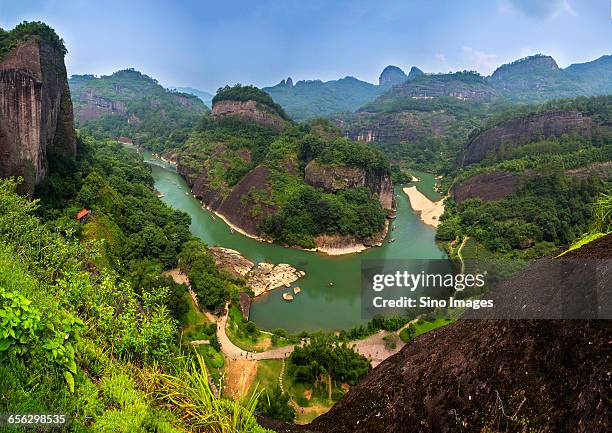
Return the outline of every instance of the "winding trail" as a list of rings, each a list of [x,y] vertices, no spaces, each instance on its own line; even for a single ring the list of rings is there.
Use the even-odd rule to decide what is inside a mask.
[[[469,238],[469,236],[465,235],[462,241],[462,242],[457,251],[457,256],[459,257],[461,264],[461,269],[460,273],[464,275],[465,267],[465,263],[462,254],[462,250],[465,244]]]
[[[242,349],[233,343],[228,336],[226,330],[227,322],[229,314],[229,305],[227,303],[224,316],[218,317],[209,312],[205,311],[204,312],[208,320],[217,324],[216,332],[223,354],[228,358],[235,360],[251,360],[255,361],[262,360],[285,359],[291,355],[297,345],[290,345],[271,349],[261,352],[252,352]],[[353,347],[356,351],[368,359],[373,368],[387,358],[398,352],[405,344],[398,336],[403,329],[419,319],[415,319],[407,324],[396,332],[386,331],[382,330],[372,335],[360,340],[354,340],[348,343],[348,347]],[[196,296],[191,289],[188,278],[177,270],[173,270],[165,273],[170,276],[178,283],[186,284],[188,288],[196,306],[198,305]],[[390,337],[395,340],[396,346],[394,349],[389,348],[385,337]],[[206,344],[203,342],[195,341],[191,344]],[[304,341],[298,345],[303,346]]]

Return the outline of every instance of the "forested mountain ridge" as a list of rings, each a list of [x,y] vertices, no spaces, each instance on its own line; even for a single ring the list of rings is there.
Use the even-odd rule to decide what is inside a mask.
[[[73,75],[69,81],[71,89],[77,126],[89,133],[94,134],[100,138],[110,138],[125,137],[139,144],[146,144],[150,149],[163,150],[183,142],[188,132],[208,109],[199,98],[190,94],[167,90],[152,78],[133,69],[126,69],[107,76],[96,77],[92,75]]]
[[[486,126],[474,131],[457,161],[457,168],[446,210],[437,234],[438,238],[450,241],[468,236],[493,252],[513,254],[537,255],[560,246],[569,244],[589,228],[591,207],[600,194],[612,190],[612,95],[568,100],[552,101],[542,105],[505,112],[490,120]]]
[[[323,121],[300,125],[291,122],[280,106],[274,103],[268,94],[252,86],[235,86],[221,89],[214,98],[212,114],[204,118],[182,148],[173,155],[177,162],[179,172],[184,175],[197,197],[237,227],[250,235],[270,238],[286,244],[325,250],[340,245],[381,242],[373,239],[384,233],[386,213],[394,208],[388,162],[381,154],[365,145],[342,138],[333,126]],[[321,176],[330,181],[337,178],[337,182],[320,182]]]
[[[367,102],[374,99],[383,92],[384,88],[357,79],[353,77],[346,77],[341,79],[324,82],[319,80],[298,81],[294,85],[291,79],[285,80],[274,86],[262,88],[274,98],[294,120],[300,121],[318,117],[324,117],[333,113],[354,111]]]
[[[496,69],[489,79],[492,85],[496,88],[508,99],[519,102],[538,102],[559,98],[569,98],[582,95],[591,95],[590,89],[585,89],[578,81],[580,74],[571,75],[564,70],[560,69],[552,57],[543,55],[535,55],[503,65]]]

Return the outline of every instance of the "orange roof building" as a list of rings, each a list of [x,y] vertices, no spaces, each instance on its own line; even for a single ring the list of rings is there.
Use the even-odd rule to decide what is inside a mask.
[[[91,211],[85,208],[84,208],[76,214],[76,219],[80,221],[87,217],[91,212]]]

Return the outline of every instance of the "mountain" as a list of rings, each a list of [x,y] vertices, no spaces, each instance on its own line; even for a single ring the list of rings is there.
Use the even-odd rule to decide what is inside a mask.
[[[99,137],[111,138],[124,137],[155,150],[162,150],[182,143],[186,137],[187,132],[198,122],[207,109],[203,102],[196,96],[165,89],[154,79],[133,69],[125,69],[108,76],[96,77],[92,75],[73,75],[69,80],[77,125]]]
[[[612,94],[612,55],[605,55],[597,59],[587,63],[572,64],[564,70],[566,74],[574,78],[580,85],[584,89],[592,95]]]
[[[238,230],[250,236],[272,240],[285,244],[331,252],[346,247],[362,249],[366,245],[379,243],[386,230],[385,216],[394,210],[393,186],[390,179],[388,162],[381,154],[362,143],[353,142],[341,137],[333,125],[321,120],[302,125],[294,124],[271,96],[254,86],[238,86],[222,88],[213,99],[212,111],[191,134],[183,147],[173,151],[167,157],[176,160],[178,172],[184,176],[196,196],[209,208],[221,215]]]
[[[405,99],[428,99],[446,97],[462,100],[489,100],[499,96],[498,92],[490,85],[485,78],[474,72],[465,71],[447,74],[418,74],[411,80],[395,86],[374,101],[364,106],[362,111],[376,111],[387,110],[391,107],[395,107]]]
[[[413,79],[420,75],[424,75],[424,72],[415,66],[411,67],[408,75],[405,74],[403,70],[398,67],[390,65],[384,69],[379,77],[379,86],[389,88],[395,85],[401,84],[405,82]]]
[[[319,117],[324,117],[333,113],[354,111],[367,102],[374,99],[383,92],[382,88],[373,84],[359,80],[353,77],[346,77],[341,79],[324,82],[319,80],[299,81],[294,85],[290,77],[275,86],[263,88],[275,101],[279,103],[294,120],[299,121]]]
[[[170,90],[193,95],[201,99],[207,107],[212,107],[212,99],[214,95],[208,92],[197,89],[190,87],[171,87]]]
[[[572,76],[560,68],[552,57],[539,54],[521,59],[511,63],[503,65],[496,69],[489,79],[490,83],[506,97],[511,100],[519,102],[536,102],[559,98],[568,98],[588,94]]]
[[[379,146],[399,165],[417,165],[424,170],[439,171],[453,159],[461,149],[471,130],[479,126],[486,117],[489,107],[500,99],[499,94],[485,79],[476,73],[461,72],[452,74],[435,74],[427,75],[415,73],[416,77],[393,87],[373,101],[365,105],[356,112],[333,116],[334,121],[347,137],[360,141],[371,142]]]
[[[63,42],[51,28],[41,23],[24,23],[7,32],[0,28],[0,156],[0,177],[19,176],[24,178],[24,187],[27,192],[32,193],[35,185],[45,179],[49,166],[48,158],[52,155],[60,155],[74,157],[77,149],[72,114],[73,108],[71,103],[64,58],[66,51]]]
[[[403,70],[398,67],[390,65],[383,69],[379,77],[379,86],[384,87],[392,87],[393,85],[400,84],[407,80],[408,76],[404,72]]]

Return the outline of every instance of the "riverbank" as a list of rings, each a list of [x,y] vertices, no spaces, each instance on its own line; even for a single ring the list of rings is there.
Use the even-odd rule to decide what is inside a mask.
[[[324,255],[336,256],[359,253],[373,247],[380,247],[388,232],[389,220],[385,220],[385,227],[379,236],[381,241],[369,246],[367,246],[362,243],[356,243],[351,245],[341,246],[328,246],[324,245],[313,248],[304,248],[297,246],[283,245],[283,247],[299,250],[320,253]],[[202,208],[210,212],[225,223],[232,231],[259,242],[263,242],[273,244],[272,240],[251,234],[232,223],[222,214],[216,211],[202,203]],[[318,237],[325,236],[327,235],[321,235]]]
[[[431,200],[418,190],[416,186],[404,187],[403,192],[408,196],[410,205],[414,211],[418,213],[422,222],[426,224],[437,228],[439,224],[439,220],[444,211],[444,203],[443,205],[444,198],[437,201]]]

